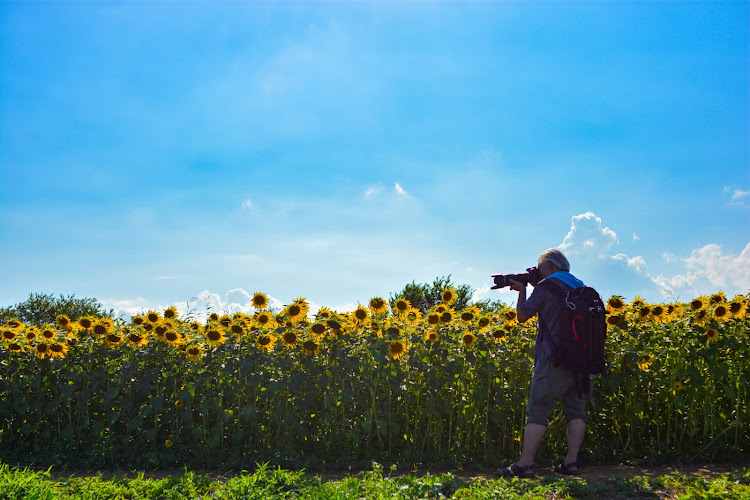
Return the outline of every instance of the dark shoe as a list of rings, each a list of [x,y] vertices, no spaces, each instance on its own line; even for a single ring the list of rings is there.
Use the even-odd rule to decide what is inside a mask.
[[[559,464],[555,466],[554,471],[557,473],[567,475],[578,475],[580,472],[580,468],[578,462],[572,462],[565,465],[564,460]],[[571,471],[571,467],[575,467],[575,469]]]
[[[516,464],[512,464],[512,465],[506,468],[497,469],[494,474],[499,477],[511,478],[516,477],[525,479],[526,478],[531,478],[535,477],[533,470],[533,465],[524,466],[520,466]]]

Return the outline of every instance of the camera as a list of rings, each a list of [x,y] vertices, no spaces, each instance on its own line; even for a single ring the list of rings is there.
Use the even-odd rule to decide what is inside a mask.
[[[499,274],[491,275],[494,279],[495,286],[491,287],[491,289],[497,289],[512,285],[510,282],[512,280],[531,285],[536,286],[542,279],[541,273],[537,267],[531,267],[526,270],[526,273],[518,274],[506,274],[508,275]]]

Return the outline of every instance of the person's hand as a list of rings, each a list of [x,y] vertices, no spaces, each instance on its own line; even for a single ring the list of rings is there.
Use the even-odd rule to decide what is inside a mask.
[[[517,291],[525,291],[526,287],[526,284],[524,283],[519,282],[515,280],[509,280],[510,284],[510,288]]]

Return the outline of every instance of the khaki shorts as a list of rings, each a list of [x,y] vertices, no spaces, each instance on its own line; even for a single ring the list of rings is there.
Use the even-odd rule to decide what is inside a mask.
[[[527,417],[526,422],[548,426],[548,417],[556,402],[561,401],[566,422],[579,418],[588,421],[586,411],[586,396],[579,396],[576,387],[574,373],[566,368],[553,366],[553,361],[548,361],[540,367],[535,367],[530,388],[529,400],[526,411]]]

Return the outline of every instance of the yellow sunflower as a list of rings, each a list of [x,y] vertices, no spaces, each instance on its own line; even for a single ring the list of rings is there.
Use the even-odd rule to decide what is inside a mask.
[[[485,331],[490,325],[492,321],[491,317],[487,315],[483,315],[478,318],[477,322],[477,326],[480,331]]]
[[[7,328],[7,327],[2,329],[2,340],[9,343],[15,341],[19,335],[19,334],[15,329]]]
[[[474,346],[477,340],[477,337],[473,334],[471,332],[465,331],[462,335],[462,343],[463,347],[468,348]]]
[[[177,331],[173,329],[170,329],[165,332],[164,336],[164,340],[170,344],[170,345],[175,346],[180,345],[183,341],[183,336]]]
[[[266,311],[259,311],[254,314],[254,319],[257,325],[261,327],[271,328],[275,325],[275,321],[272,314]]]
[[[217,322],[218,322],[219,318],[220,317],[218,313],[214,312],[212,312],[208,317],[208,321]]]
[[[141,325],[146,321],[144,316],[138,315],[133,315],[131,319],[131,323],[134,325]]]
[[[626,305],[623,297],[618,295],[613,295],[608,299],[607,304],[607,310],[610,314],[619,312],[625,309]]]
[[[297,345],[298,337],[295,331],[291,329],[286,329],[281,337],[281,339],[284,345],[289,348],[293,348]]]
[[[411,306],[411,303],[405,298],[401,297],[395,301],[394,306],[396,313],[400,315],[405,313]]]
[[[161,316],[158,311],[150,310],[145,315],[146,320],[152,323],[156,323],[157,322],[161,319]]]
[[[389,305],[387,301],[380,297],[375,297],[370,300],[368,305],[370,310],[371,310],[372,314],[380,314],[386,312],[388,309]]]
[[[321,320],[326,319],[330,319],[332,316],[332,312],[328,307],[324,306],[317,311],[316,318]]]
[[[5,327],[12,329],[19,330],[23,329],[26,325],[20,321],[16,319],[13,319],[6,322]]]
[[[479,314],[479,309],[475,306],[469,306],[460,313],[459,317],[463,324],[468,324],[473,322]]]
[[[41,336],[42,341],[47,343],[51,343],[55,341],[57,336],[57,331],[53,325],[49,324],[45,324],[41,329],[40,338]]]
[[[440,315],[440,319],[441,323],[445,324],[449,324],[453,322],[455,318],[455,312],[451,309],[450,308],[446,310]]]
[[[442,303],[449,306],[453,304],[457,297],[457,291],[452,287],[448,286],[441,292],[441,299]]]
[[[251,300],[252,304],[255,309],[265,309],[269,306],[269,301],[267,295],[261,292],[255,292]]]
[[[409,349],[405,342],[398,340],[393,340],[389,345],[389,352],[390,356],[394,359],[399,359],[403,357],[407,353]]]
[[[404,314],[403,316],[407,323],[411,325],[418,324],[421,319],[422,315],[420,310],[414,307],[410,307]]]
[[[693,311],[697,311],[702,310],[707,308],[709,304],[709,299],[705,296],[700,296],[693,299],[690,303],[690,307]]]
[[[23,349],[23,348],[20,343],[14,342],[12,342],[7,345],[7,348],[10,352],[15,353],[20,353]]]
[[[177,307],[173,305],[163,310],[163,317],[167,319],[176,319],[178,314]]]
[[[246,334],[246,326],[244,322],[236,320],[231,323],[229,330],[232,334],[240,337]]]
[[[353,320],[357,325],[362,326],[368,323],[369,317],[369,310],[361,305],[358,305],[352,315]]]
[[[186,354],[186,358],[192,361],[196,361],[200,360],[203,356],[204,352],[204,348],[199,345],[194,345],[187,348],[185,352]]]
[[[614,326],[618,324],[623,321],[623,317],[619,315],[612,314],[607,317],[607,324],[611,326]]]
[[[516,310],[512,309],[507,309],[503,314],[503,316],[506,322],[513,322],[517,320],[517,314]]]
[[[148,344],[148,342],[145,336],[140,334],[136,332],[130,332],[127,336],[127,343],[132,346],[136,347],[140,347],[144,346]]]
[[[72,330],[73,325],[70,319],[67,315],[61,314],[57,316],[55,321],[57,326],[58,327],[63,330],[68,331]]]
[[[54,358],[64,358],[68,351],[68,345],[64,342],[55,342],[49,345],[50,356]]]
[[[124,343],[125,339],[123,336],[115,332],[112,332],[105,335],[105,342],[108,346],[113,348],[118,346]]]
[[[108,334],[114,330],[113,324],[106,318],[99,318],[92,326],[92,332],[95,336],[100,337]]]
[[[725,303],[718,303],[713,309],[712,314],[713,318],[719,322],[724,322],[730,319],[730,310],[729,306]]]
[[[265,334],[258,336],[256,343],[257,347],[264,350],[269,351],[273,348],[276,341],[275,337],[270,334]]]
[[[76,326],[79,331],[86,332],[90,331],[94,325],[96,319],[92,316],[84,316],[80,317],[76,323]]]
[[[713,329],[708,329],[706,332],[706,336],[708,341],[713,341],[718,339],[719,338],[719,334],[717,330]]]
[[[320,344],[319,344],[312,340],[306,340],[302,345],[303,352],[307,355],[312,356],[316,355],[320,353]]]
[[[706,324],[710,317],[709,309],[700,309],[694,312],[693,317],[693,323],[701,326]]]
[[[232,323],[233,319],[230,315],[224,314],[219,318],[218,323],[224,328],[228,328]]]
[[[450,309],[448,305],[442,304],[437,304],[433,309],[435,313],[440,314]]]
[[[310,328],[313,338],[317,340],[322,339],[325,335],[327,328],[325,324],[318,322],[313,324]]]
[[[39,359],[43,359],[51,355],[49,344],[45,343],[39,343],[34,346],[34,353]]]
[[[730,315],[734,318],[739,318],[743,317],[746,313],[747,309],[747,300],[741,295],[735,295],[732,301],[728,303]]]
[[[203,334],[207,344],[213,347],[216,347],[220,346],[226,342],[226,338],[225,333],[223,329],[214,327],[209,329]]]
[[[506,331],[502,329],[494,329],[491,335],[496,342],[501,343],[505,342],[507,339],[506,335]]]
[[[727,301],[727,299],[726,294],[722,291],[721,290],[716,293],[712,294],[709,298],[709,301],[711,305],[713,305],[723,303]]]
[[[428,314],[426,320],[428,325],[433,326],[437,326],[440,322],[440,314],[436,312],[431,312],[433,313]]]
[[[683,387],[683,383],[680,381],[675,381],[674,384],[674,389],[678,391],[682,389]]]
[[[646,355],[639,361],[638,365],[639,369],[644,370],[648,369],[655,360],[656,359],[654,356],[650,355]]]
[[[435,342],[438,340],[439,336],[437,331],[433,329],[429,329],[425,332],[424,339],[431,342]]]
[[[30,326],[32,327],[27,328],[24,334],[24,339],[28,342],[34,341],[40,334],[40,332],[38,328],[34,326]]]

